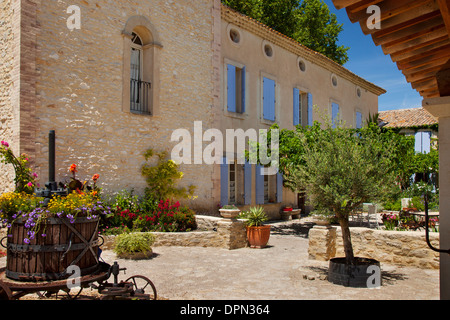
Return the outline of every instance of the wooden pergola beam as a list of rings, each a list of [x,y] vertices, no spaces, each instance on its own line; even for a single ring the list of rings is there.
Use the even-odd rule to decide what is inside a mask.
[[[409,22],[407,27],[401,27],[397,26],[397,30],[383,30],[372,35],[373,40],[376,45],[384,45],[397,44],[401,42],[405,42],[409,40],[420,36],[430,32],[437,27],[444,26],[442,19],[439,14],[438,10],[434,12],[423,16],[418,17],[410,21]]]
[[[340,10],[339,9],[345,8],[356,3],[360,2],[360,0],[334,0],[333,2],[336,8],[336,9]]]
[[[381,15],[380,20],[381,21],[388,19],[417,7],[431,1],[432,0],[415,0],[412,5],[410,0],[385,0],[383,1],[372,1],[371,5],[372,4],[376,4],[379,6]],[[349,18],[352,23],[368,19],[369,15],[367,12],[367,6],[360,6],[356,8],[355,8],[353,12],[348,7],[347,13]]]
[[[381,46],[384,54],[389,55],[410,84],[415,89],[425,98],[429,98],[450,95],[450,0],[332,0],[337,9],[345,8],[350,21],[359,23],[364,34],[370,34],[375,45]],[[379,19],[381,28],[373,28],[367,23],[372,14],[371,12],[367,13],[367,8],[371,5],[377,5],[380,9],[380,15]]]
[[[404,42],[396,43],[394,42],[381,46],[384,53],[387,54],[392,54],[403,50],[407,50],[433,40],[439,38],[443,36],[447,36],[447,32],[445,27],[443,24],[439,26],[430,30],[426,33],[419,37],[412,37],[408,41]]]
[[[381,30],[387,30],[391,28],[395,31],[398,30],[399,25],[408,24],[424,15],[429,14],[435,11],[439,11],[439,7],[435,1],[431,1],[421,5],[422,6],[416,6],[413,1],[410,6],[409,9],[401,14],[394,16],[381,22]],[[381,31],[375,28],[369,29],[366,19],[360,20],[361,31],[365,34],[371,34]]]
[[[450,1],[446,0],[438,0],[438,5],[442,15],[442,17],[446,26],[449,37],[450,37]]]
[[[450,43],[450,39],[446,36],[444,36],[439,38],[428,41],[408,49],[399,51],[391,54],[390,57],[393,62],[397,62],[429,51],[446,45]]]

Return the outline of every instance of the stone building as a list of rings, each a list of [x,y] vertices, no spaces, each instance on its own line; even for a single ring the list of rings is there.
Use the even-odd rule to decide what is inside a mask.
[[[178,143],[171,138],[175,129],[185,129],[195,138],[195,123],[201,123],[202,133],[211,128],[224,132],[228,129],[267,129],[275,122],[283,128],[293,128],[297,124],[306,125],[319,118],[321,112],[354,127],[360,126],[367,116],[378,112],[378,96],[386,91],[352,73],[324,56],[243,15],[221,5],[219,0],[188,1],[184,0],[126,0],[118,2],[103,0],[0,0],[0,78],[0,138],[10,143],[16,153],[27,153],[42,185],[48,180],[48,131],[56,130],[56,177],[59,182],[68,179],[68,168],[73,162],[78,165],[80,178],[88,179],[95,173],[100,174],[99,184],[107,194],[124,189],[143,190],[146,184],[139,171],[144,161],[142,154],[147,148],[170,151]],[[266,177],[257,174],[256,167],[236,164],[210,164],[195,161],[180,165],[184,175],[183,184],[197,186],[197,199],[189,201],[189,205],[200,213],[215,213],[219,204],[234,203],[241,205],[267,204],[269,211],[275,216],[283,205],[297,206],[297,195],[283,189],[281,179],[275,175]],[[14,175],[12,168],[1,165],[0,192],[11,190]],[[197,157],[210,142],[201,140],[193,142],[193,158]]]

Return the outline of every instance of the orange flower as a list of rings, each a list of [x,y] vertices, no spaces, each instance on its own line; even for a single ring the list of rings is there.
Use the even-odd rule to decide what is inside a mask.
[[[76,164],[72,164],[69,169],[69,171],[73,173],[77,172],[76,168],[77,168]]]
[[[92,178],[92,180],[97,181],[99,178],[99,174],[94,174]]]

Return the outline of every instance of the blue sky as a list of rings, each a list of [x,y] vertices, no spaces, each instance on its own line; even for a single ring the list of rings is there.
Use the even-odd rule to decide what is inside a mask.
[[[418,92],[412,88],[410,84],[406,81],[404,76],[397,66],[391,59],[389,55],[385,55],[380,46],[375,46],[370,35],[364,35],[358,23],[352,24],[348,17],[345,9],[337,10],[334,6],[331,0],[324,0],[332,13],[336,14],[339,23],[343,24],[344,29],[340,34],[339,39],[339,43],[351,48],[348,52],[349,60],[344,67],[361,77],[387,90],[387,92],[379,97],[379,111],[420,107],[422,103],[422,99]]]

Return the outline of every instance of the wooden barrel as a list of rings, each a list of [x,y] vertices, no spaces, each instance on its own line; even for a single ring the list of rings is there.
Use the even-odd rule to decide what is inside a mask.
[[[27,238],[27,232],[30,230],[25,228],[25,219],[19,219],[12,224],[7,243],[7,257],[6,276],[11,279],[21,281],[43,281],[60,280],[65,279],[72,275],[67,273],[66,269],[73,264],[79,267],[82,276],[95,272],[99,268],[98,251],[98,227],[99,219],[95,218],[89,219],[85,217],[76,218],[71,224],[68,218],[48,218],[46,223],[41,223],[41,233],[45,231],[46,236],[44,237],[40,234],[36,234],[35,238],[28,244],[24,244],[24,238]]]

